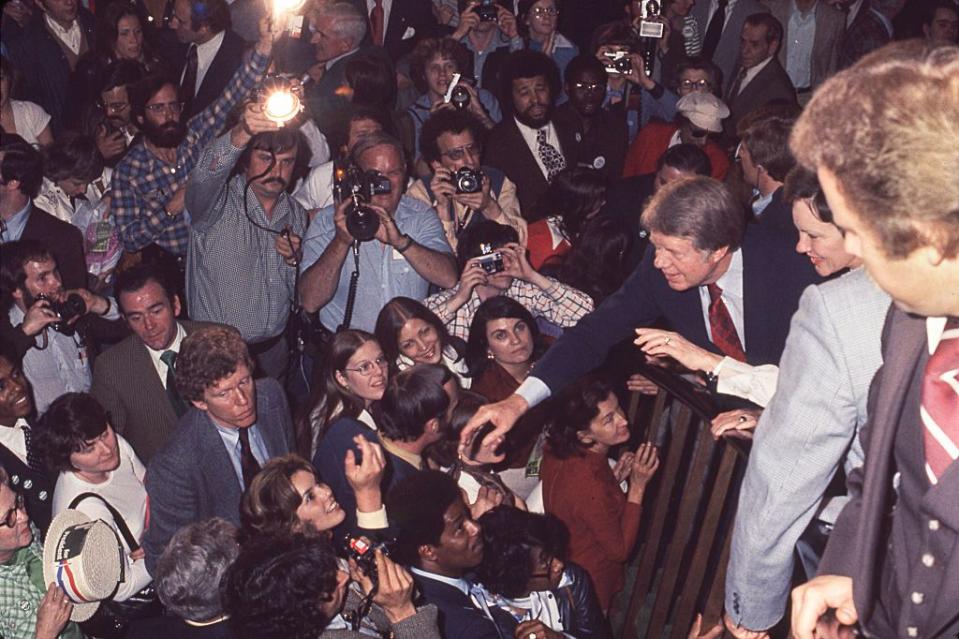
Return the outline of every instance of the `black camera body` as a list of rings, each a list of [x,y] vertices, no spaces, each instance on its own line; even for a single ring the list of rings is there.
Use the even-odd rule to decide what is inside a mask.
[[[618,51],[605,54],[606,61],[604,63],[605,69],[608,74],[615,75],[628,75],[632,70],[632,63],[630,57],[632,51]]]
[[[476,259],[476,262],[480,265],[487,274],[493,274],[501,272],[505,270],[502,253],[499,251],[494,251],[489,243],[482,243],[480,247],[483,254]]]
[[[474,12],[479,16],[481,22],[491,22],[496,21],[498,17],[497,4],[494,0],[481,0],[480,4],[474,8]]]
[[[35,296],[37,301],[43,300],[47,301],[49,308],[61,318],[56,322],[49,325],[56,331],[66,335],[73,335],[75,332],[75,326],[69,323],[72,319],[83,316],[87,312],[87,308],[83,298],[74,293],[68,296],[63,302],[58,302],[43,294]]]
[[[454,173],[452,179],[457,194],[470,194],[482,192],[484,173],[480,170],[475,170],[467,166],[463,166]]]
[[[338,202],[348,199],[353,200],[346,210],[346,226],[352,236],[358,241],[362,242],[372,240],[380,225],[378,214],[367,206],[373,196],[390,193],[392,189],[389,179],[376,171],[364,171],[353,165],[335,173],[334,194]]]
[[[468,108],[471,102],[471,98],[469,93],[465,88],[460,85],[456,85],[453,89],[450,95],[450,102],[456,109],[464,110]]]
[[[354,536],[347,534],[343,541],[343,547],[347,558],[355,561],[357,565],[367,576],[376,581],[378,577],[375,558],[375,550],[380,549],[384,555],[389,556],[392,548],[396,542],[392,540],[374,542],[363,536]]]

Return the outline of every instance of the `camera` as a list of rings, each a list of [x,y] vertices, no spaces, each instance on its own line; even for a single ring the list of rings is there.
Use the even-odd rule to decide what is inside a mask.
[[[463,166],[454,173],[452,179],[457,194],[470,194],[482,192],[482,184],[484,176],[483,172],[479,170],[475,170],[467,166]]]
[[[347,534],[343,541],[343,547],[347,558],[355,561],[357,565],[367,576],[376,581],[378,577],[376,567],[375,550],[379,549],[388,557],[392,548],[396,542],[392,540],[373,542],[365,536],[354,536]]]
[[[649,38],[662,38],[664,34],[664,27],[661,22],[650,20],[661,15],[661,3],[657,0],[642,0],[640,11],[641,19],[639,25],[639,36]]]
[[[469,92],[463,87],[457,84],[453,89],[450,95],[450,102],[458,109],[463,110],[469,107],[471,100]]]
[[[619,75],[626,75],[630,73],[632,69],[632,63],[630,58],[632,51],[616,51],[603,54],[608,59],[604,63],[605,69],[608,74]]]
[[[50,309],[61,318],[57,322],[50,324],[56,331],[66,335],[73,335],[75,332],[75,326],[69,323],[73,319],[84,315],[87,311],[86,305],[82,297],[75,293],[70,295],[62,302],[58,302],[43,294],[35,296],[37,301],[43,300],[47,301]]]
[[[476,262],[480,265],[487,274],[493,274],[501,272],[505,270],[502,253],[499,251],[494,251],[489,243],[482,243],[480,247],[482,255],[476,258]]]
[[[334,194],[338,203],[346,199],[353,200],[346,210],[346,226],[352,236],[358,241],[362,242],[372,240],[379,227],[379,218],[375,211],[366,206],[375,195],[391,193],[391,184],[388,178],[376,171],[364,171],[353,165],[336,171],[335,175]]]
[[[474,8],[474,12],[478,14],[481,22],[492,22],[497,20],[498,16],[497,8],[495,0],[481,0],[480,4]]]

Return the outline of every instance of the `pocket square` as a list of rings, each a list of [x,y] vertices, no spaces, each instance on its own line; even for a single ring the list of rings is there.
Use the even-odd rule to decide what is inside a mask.
[[[406,40],[412,38],[416,34],[415,28],[411,27],[407,27],[402,36],[401,40]]]

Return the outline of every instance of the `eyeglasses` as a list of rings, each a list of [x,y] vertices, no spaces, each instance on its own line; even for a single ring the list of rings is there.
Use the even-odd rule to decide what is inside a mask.
[[[532,9],[532,13],[535,17],[540,18],[547,16],[554,17],[559,15],[559,11],[557,8],[553,7],[546,8],[542,7],[536,7]]]
[[[19,511],[24,508],[24,499],[22,495],[18,493],[15,493],[15,500],[14,505],[4,516],[0,521],[0,527],[6,527],[13,528],[17,521]]]
[[[679,87],[686,90],[706,91],[710,90],[710,85],[708,81],[703,79],[697,81],[685,80],[680,81]]]
[[[355,368],[344,368],[345,371],[355,372],[362,376],[367,377],[373,374],[375,369],[381,370],[387,366],[388,361],[384,355],[380,355],[373,361],[365,361]]]
[[[597,83],[591,83],[577,82],[573,85],[576,90],[591,92],[597,92],[605,89],[605,85]]]
[[[477,156],[481,154],[481,146],[475,142],[463,146],[450,149],[441,153],[441,155],[445,156],[454,161],[458,161],[463,159],[467,153],[473,156]]]
[[[168,112],[174,115],[178,115],[182,112],[184,104],[181,102],[171,102],[165,103],[150,104],[145,106],[145,109],[151,113],[157,115],[163,112]]]

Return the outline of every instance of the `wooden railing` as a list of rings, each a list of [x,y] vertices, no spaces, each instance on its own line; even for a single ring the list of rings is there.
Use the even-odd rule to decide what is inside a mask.
[[[651,485],[643,506],[643,531],[631,565],[636,578],[627,582],[625,609],[620,635],[623,639],[646,638],[686,638],[698,611],[704,614],[703,628],[719,623],[722,612],[725,575],[738,492],[748,447],[738,440],[714,440],[709,429],[710,421],[717,411],[711,397],[679,377],[656,368],[644,368],[641,372],[661,387],[656,398],[634,395],[630,402],[629,417],[634,438],[655,441],[660,447],[660,469]]]

